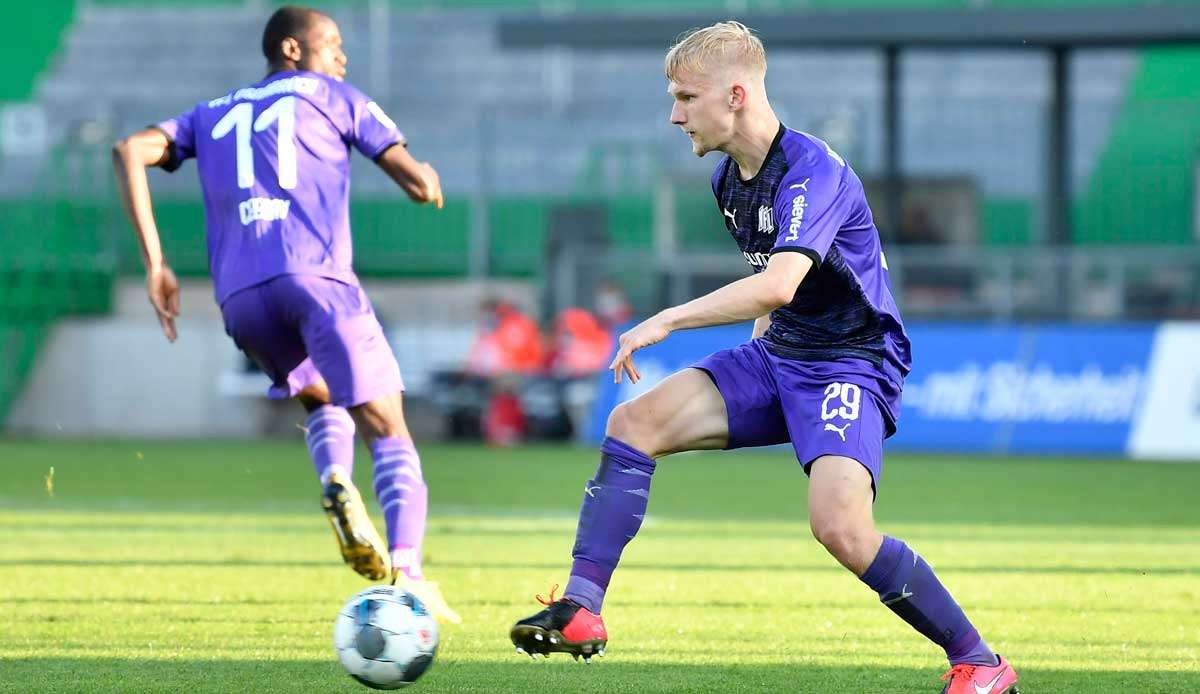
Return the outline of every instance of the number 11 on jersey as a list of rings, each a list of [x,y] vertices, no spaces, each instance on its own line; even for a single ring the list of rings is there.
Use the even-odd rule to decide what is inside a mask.
[[[212,139],[218,140],[228,135],[230,131],[234,132],[236,151],[237,180],[239,188],[246,189],[253,187],[255,180],[251,132],[262,132],[278,121],[277,136],[278,184],[281,189],[288,190],[294,189],[297,184],[297,150],[295,140],[295,96],[284,96],[262,111],[252,123],[253,104],[249,102],[239,103],[229,110],[214,126],[211,133]]]

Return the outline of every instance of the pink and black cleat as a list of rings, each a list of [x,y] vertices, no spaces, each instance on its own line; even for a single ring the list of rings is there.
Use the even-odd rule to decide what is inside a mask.
[[[997,654],[998,664],[991,666],[972,664],[961,664],[953,666],[941,679],[948,682],[940,694],[1020,694],[1017,684],[1018,676],[1007,660]]]
[[[533,658],[540,654],[546,657],[553,652],[570,653],[577,660],[581,657],[588,664],[593,656],[604,656],[607,640],[607,634],[602,618],[566,597],[554,601],[555,586],[551,591],[549,600],[536,596],[545,609],[516,623],[510,631],[510,637],[518,653],[525,654]]]

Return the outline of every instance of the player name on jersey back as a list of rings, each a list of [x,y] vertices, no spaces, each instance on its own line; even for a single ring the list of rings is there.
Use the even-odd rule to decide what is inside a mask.
[[[279,79],[260,87],[246,87],[238,89],[224,96],[210,100],[207,104],[209,108],[217,108],[231,103],[235,101],[258,101],[282,94],[294,93],[298,94],[311,95],[315,94],[321,84],[317,78],[298,76]]]
[[[271,198],[256,197],[239,203],[239,212],[242,225],[246,226],[256,221],[279,221],[287,218],[291,204],[291,200]]]

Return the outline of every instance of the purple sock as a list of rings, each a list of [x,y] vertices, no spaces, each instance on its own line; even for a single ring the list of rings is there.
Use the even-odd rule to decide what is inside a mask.
[[[932,569],[924,560],[900,540],[885,536],[881,548],[870,566],[860,579],[879,594],[882,602],[916,630],[945,650],[952,666],[962,663],[993,665],[998,661],[966,616],[963,611],[937,578]]]
[[[355,424],[346,409],[332,405],[324,405],[309,413],[304,426],[306,443],[322,486],[327,483],[332,473],[339,472],[348,477],[352,476],[355,439]]]
[[[428,489],[423,479],[419,457],[412,441],[408,439],[385,437],[377,440],[370,446],[374,463],[374,488],[385,519],[388,541],[392,556],[393,568],[398,568],[411,578],[422,579],[421,552],[426,522]]]
[[[650,484],[656,463],[644,453],[612,437],[607,437],[601,447],[601,461],[594,478],[588,481],[585,490],[573,553],[574,559],[569,580],[564,595],[596,614],[600,613],[605,593],[624,547],[638,532],[646,511]]]

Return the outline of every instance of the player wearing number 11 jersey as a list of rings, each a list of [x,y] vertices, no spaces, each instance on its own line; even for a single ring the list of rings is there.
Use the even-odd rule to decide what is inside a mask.
[[[282,7],[268,21],[261,41],[269,72],[263,80],[202,102],[183,114],[128,137],[114,146],[114,162],[122,198],[141,243],[149,297],[168,340],[175,341],[179,286],[160,248],[144,169],[152,165],[174,172],[185,160],[195,158],[204,199],[209,266],[228,335],[272,378],[271,397],[296,397],[306,410],[306,441],[323,488],[322,500],[345,561],[367,578],[400,580],[442,618],[457,621],[434,585],[423,579],[421,557],[428,497],[419,460],[403,416],[401,373],[373,310],[353,270],[348,204],[351,148],[377,163],[415,202],[443,205],[437,171],[408,154],[405,137],[377,104],[344,81],[347,61],[338,27],[328,16],[308,8]],[[387,525],[387,545],[376,531],[351,480],[356,429],[370,449],[374,465],[374,486]]]
[[[598,471],[585,485],[569,578],[563,598],[545,600],[546,609],[515,624],[509,634],[519,650],[530,654],[563,651],[589,658],[608,644],[600,608],[624,547],[640,530],[658,458],[680,451],[790,444],[809,477],[808,506],[812,533],[838,561],[868,586],[894,613],[946,652],[950,665],[943,694],[1017,694],[1016,675],[1007,662],[992,652],[929,565],[901,540],[881,535],[873,522],[873,501],[882,476],[882,442],[895,431],[903,380],[909,369],[909,342],[890,289],[887,266],[860,180],[846,162],[821,139],[782,126],[767,100],[765,88],[766,55],[760,40],[738,22],[723,22],[691,33],[667,53],[665,71],[673,105],[669,119],[689,137],[695,155],[724,152],[711,180],[718,209],[753,274],[685,304],[667,309],[623,333],[611,367],[616,381],[641,379],[633,353],[665,339],[675,330],[756,320],[751,341],[716,353],[675,374],[610,413]],[[754,489],[737,489],[735,464],[730,464],[730,493],[753,495]]]

